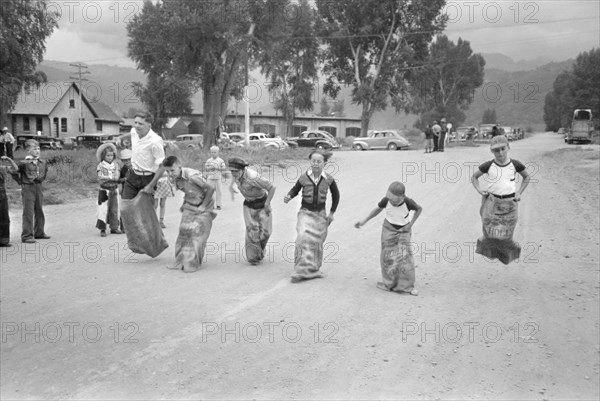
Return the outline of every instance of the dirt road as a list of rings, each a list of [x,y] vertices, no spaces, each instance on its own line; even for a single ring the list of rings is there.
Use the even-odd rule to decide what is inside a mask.
[[[241,199],[227,200],[215,221],[203,270],[190,274],[164,269],[172,260],[179,216],[180,197],[168,201],[166,238],[172,246],[156,259],[128,253],[123,235],[100,238],[94,227],[95,201],[46,207],[47,225],[51,240],[25,248],[19,243],[20,211],[12,210],[13,249],[1,249],[0,311],[2,318],[0,381],[2,399],[449,399],[599,399],[599,148],[566,146],[560,136],[547,133],[511,144],[511,156],[527,164],[534,180],[522,198],[516,238],[523,246],[521,260],[506,266],[474,254],[474,244],[481,231],[478,213],[480,199],[468,181],[474,167],[491,157],[488,147],[447,149],[445,153],[427,154],[417,151],[337,152],[329,169],[338,180],[342,200],[329,233],[324,266],[325,279],[290,284],[298,197],[285,206],[282,199],[306,164],[268,171],[277,187],[270,252],[262,266],[250,266],[243,258],[243,223]],[[425,208],[412,233],[416,252],[418,297],[378,291],[381,215],[358,231],[352,224],[375,206],[392,180],[405,181],[408,194]]]

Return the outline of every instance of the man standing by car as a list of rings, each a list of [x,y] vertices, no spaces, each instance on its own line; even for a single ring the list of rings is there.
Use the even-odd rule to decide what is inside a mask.
[[[122,199],[134,199],[140,191],[142,191],[152,194],[154,186],[162,174],[163,170],[160,166],[165,157],[163,142],[162,138],[150,128],[154,117],[149,113],[137,113],[134,122],[134,127],[131,131],[131,135],[132,155],[131,160],[132,168],[126,179],[123,190]]]
[[[438,151],[439,147],[439,141],[441,133],[441,129],[440,124],[439,126],[436,120],[432,123],[435,124],[432,126],[433,134],[433,152],[434,152]]]
[[[5,126],[0,134],[0,156],[6,156],[14,160],[13,149],[15,139],[11,133],[9,132],[7,127]]]

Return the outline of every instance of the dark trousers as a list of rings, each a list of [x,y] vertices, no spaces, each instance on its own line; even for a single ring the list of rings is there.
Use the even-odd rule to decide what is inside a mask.
[[[122,195],[122,199],[134,199],[141,190],[151,182],[154,177],[154,174],[142,176],[136,174],[132,171],[130,171],[127,176],[124,186]]]
[[[435,135],[433,135],[433,152],[438,151],[438,145],[439,137]]]
[[[444,147],[445,143],[446,132],[441,132],[438,141],[438,151],[444,151]]]
[[[13,143],[6,143],[5,145],[6,151],[5,155],[12,159],[14,159],[13,148]]]
[[[22,191],[23,217],[21,239],[24,240],[36,237],[41,237],[45,235],[44,227],[45,225],[45,218],[42,207],[43,203],[42,183],[35,183],[33,184],[22,184]]]

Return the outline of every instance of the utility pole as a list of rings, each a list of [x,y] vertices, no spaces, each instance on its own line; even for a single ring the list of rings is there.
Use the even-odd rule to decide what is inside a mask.
[[[248,55],[249,51],[246,51],[245,70],[245,82],[244,95],[246,104],[245,111],[245,134],[246,132],[245,145],[248,149],[250,145],[249,139],[250,129],[250,108],[248,78],[249,74],[248,67]],[[249,29],[248,36],[249,39],[253,34],[256,24],[252,23]],[[248,40],[247,46],[249,47],[249,42]]]
[[[74,73],[78,76],[76,77],[70,77],[70,79],[74,79],[78,80],[79,104],[79,133],[82,134],[83,132],[83,116],[82,95],[82,88],[81,81],[88,81],[88,79],[82,78],[82,75],[91,73],[88,71],[82,71],[82,69],[87,69],[88,67],[81,63],[77,63],[68,65],[78,68],[78,72]]]

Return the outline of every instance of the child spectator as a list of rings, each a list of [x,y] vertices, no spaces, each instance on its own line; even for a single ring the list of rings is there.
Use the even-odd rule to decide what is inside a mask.
[[[160,203],[159,220],[161,228],[166,228],[166,225],[164,223],[164,219],[166,208],[166,203],[167,197],[174,197],[174,191],[173,186],[167,172],[164,172],[162,177],[160,177],[157,183],[156,189],[154,193],[154,206],[156,210]]]
[[[18,166],[12,159],[7,156],[1,156],[2,161],[8,162],[11,166],[7,166],[0,164],[0,247],[10,247],[10,223],[8,201],[5,185],[6,181],[6,172],[13,173],[18,170]]]
[[[163,163],[163,167],[174,181],[176,188],[184,193],[184,202],[180,209],[182,215],[175,250],[175,263],[167,268],[184,271],[189,273],[197,271],[201,266],[207,241],[212,227],[212,222],[217,214],[213,211],[214,203],[212,196],[214,189],[202,176],[199,171],[189,168],[182,167],[176,156],[168,156]]]
[[[130,149],[125,149],[121,151],[120,158],[123,165],[122,165],[119,176],[119,181],[121,184],[119,194],[121,197],[123,192],[125,183],[127,176],[131,170],[131,161],[132,153]],[[120,219],[120,231],[125,232],[123,224],[122,219]]]
[[[36,243],[35,239],[49,239],[50,237],[45,232],[45,217],[43,211],[43,192],[42,183],[45,179],[47,174],[47,163],[39,158],[40,154],[40,148],[39,144],[36,140],[28,139],[24,144],[27,155],[25,159],[18,163],[18,171],[11,173],[13,179],[22,187],[23,218],[21,239],[23,243]]]
[[[212,146],[210,149],[211,157],[206,162],[204,167],[205,169],[205,176],[209,183],[215,188],[216,208],[217,210],[221,210],[222,202],[222,197],[221,184],[222,176],[227,170],[226,164],[223,159],[219,157],[219,150],[220,150],[218,146]]]
[[[291,277],[291,282],[296,283],[304,280],[325,277],[319,270],[322,264],[323,256],[323,248],[328,232],[328,227],[334,219],[334,215],[339,202],[339,192],[336,182],[332,176],[324,172],[324,168],[331,154],[315,150],[308,155],[312,166],[306,173],[302,174],[294,186],[284,198],[284,203],[288,203],[293,198],[302,190],[302,201],[298,216],[296,231],[297,230],[294,272]],[[328,191],[331,191],[332,203],[329,215],[325,212]]]
[[[381,241],[381,251],[380,260],[383,282],[378,282],[377,287],[383,290],[418,295],[418,291],[414,288],[415,280],[414,263],[411,243],[412,227],[422,212],[422,207],[411,199],[405,196],[405,185],[397,181],[391,183],[385,196],[364,220],[355,223],[355,228],[360,228],[385,209],[386,215],[382,228]],[[414,211],[412,218],[409,217],[410,211]]]
[[[110,142],[99,147],[96,153],[96,157],[100,162],[97,167],[97,173],[100,186],[98,196],[98,203],[96,228],[99,228],[101,237],[106,237],[106,228],[108,224],[112,234],[122,234],[123,232],[119,229],[120,223],[119,196],[118,186],[120,182],[119,177],[119,165],[115,160],[117,151],[115,145]]]

